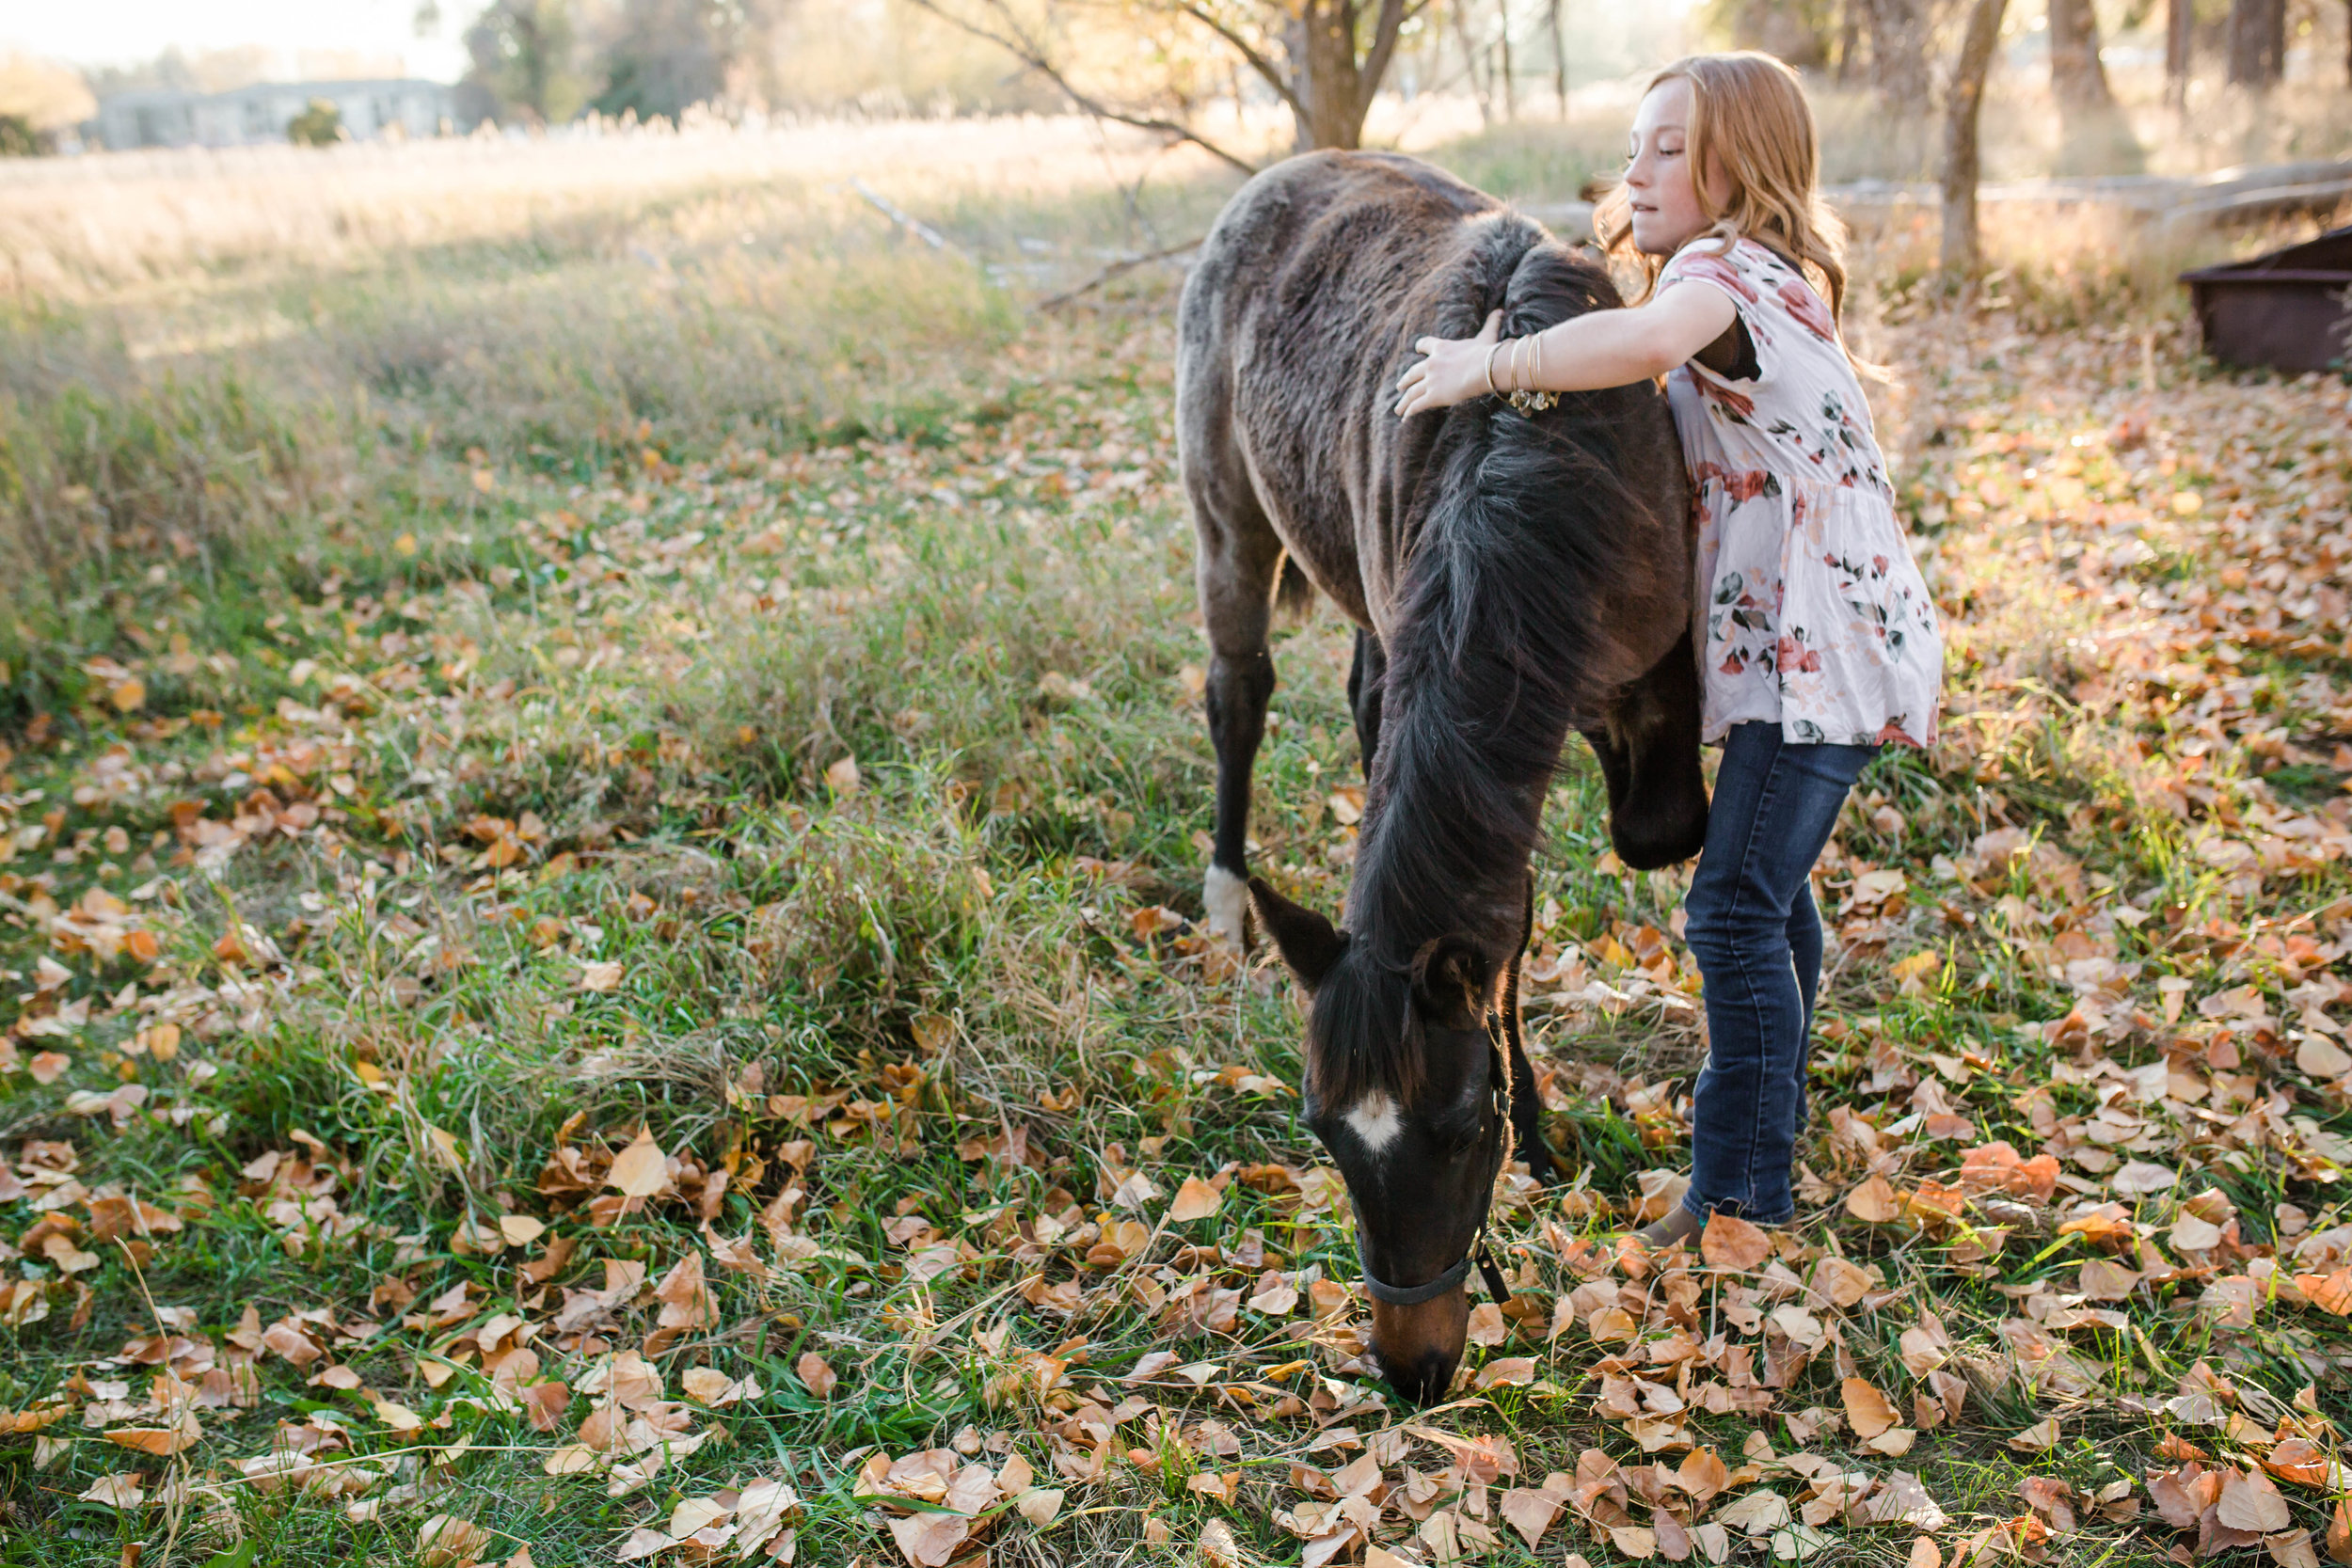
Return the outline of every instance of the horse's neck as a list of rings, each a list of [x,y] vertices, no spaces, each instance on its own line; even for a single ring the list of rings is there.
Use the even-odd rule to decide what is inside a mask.
[[[1383,707],[1403,696],[1395,724],[1385,712],[1381,751],[1350,900],[1349,925],[1397,961],[1405,961],[1428,940],[1460,935],[1500,957],[1516,953],[1524,934],[1529,865],[1539,833],[1544,793],[1566,732],[1539,736],[1521,725],[1502,744],[1473,755],[1470,725],[1456,721],[1460,693],[1438,689],[1387,694]],[[1464,784],[1473,779],[1484,787],[1466,800]]]

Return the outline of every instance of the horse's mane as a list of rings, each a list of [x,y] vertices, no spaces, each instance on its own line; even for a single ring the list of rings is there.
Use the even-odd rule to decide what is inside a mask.
[[[1410,1004],[1415,958],[1442,937],[1468,936],[1502,966],[1522,931],[1526,864],[1536,844],[1544,798],[1569,728],[1595,721],[1600,698],[1587,673],[1606,658],[1600,628],[1608,604],[1651,600],[1659,565],[1626,549],[1647,531],[1627,525],[1645,505],[1619,476],[1625,398],[1622,391],[1564,395],[1554,409],[1526,416],[1485,397],[1454,407],[1422,439],[1399,442],[1396,462],[1420,465],[1396,617],[1388,635],[1379,740],[1348,900],[1349,949],[1316,995],[1310,1071],[1319,1096],[1344,1104],[1379,1086],[1411,1099],[1421,1081],[1420,1035]],[[1470,225],[1436,331],[1469,337],[1500,301],[1504,337],[1517,337],[1620,301],[1608,275],[1514,213]]]

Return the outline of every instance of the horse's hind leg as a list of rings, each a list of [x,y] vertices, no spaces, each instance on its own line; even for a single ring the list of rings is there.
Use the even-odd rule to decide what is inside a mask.
[[[1211,656],[1205,693],[1208,721],[1217,764],[1214,844],[1203,893],[1212,935],[1239,942],[1248,904],[1247,844],[1251,774],[1276,678],[1267,644],[1276,588],[1283,559],[1283,547],[1245,481],[1219,485],[1193,484],[1193,510],[1199,541],[1198,589]]]
[[[1376,635],[1367,628],[1358,627],[1347,688],[1348,699],[1359,742],[1360,762],[1368,783],[1377,751],[1383,686],[1387,663],[1384,651]]]

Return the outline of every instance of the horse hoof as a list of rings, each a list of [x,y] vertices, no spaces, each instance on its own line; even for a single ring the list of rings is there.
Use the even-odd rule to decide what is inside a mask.
[[[1203,897],[1209,933],[1215,940],[1239,947],[1243,942],[1245,918],[1249,905],[1246,879],[1220,866],[1211,865],[1204,878]]]

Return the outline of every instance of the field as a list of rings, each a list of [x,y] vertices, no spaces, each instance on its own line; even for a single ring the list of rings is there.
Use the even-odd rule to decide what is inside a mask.
[[[1057,121],[826,127],[43,168],[0,180],[0,956],[11,981],[0,1050],[0,1563],[970,1562],[1681,1561],[2352,1560],[2343,1513],[2351,1313],[2352,953],[2352,383],[2225,373],[2196,354],[2171,272],[2309,228],[2147,240],[2095,214],[1991,209],[1992,273],[1964,292],[1934,278],[1932,220],[1893,219],[1858,236],[1854,337],[1896,379],[1873,397],[1910,525],[1951,626],[1942,743],[1872,767],[1816,878],[1834,934],[1797,1226],[1649,1259],[1616,1239],[1672,1191],[1703,1034],[1674,874],[1630,875],[1606,854],[1597,769],[1574,748],[1553,790],[1528,1001],[1551,1141],[1577,1177],[1498,1209],[1512,1302],[1480,1308],[1456,1399],[1412,1413],[1358,1371],[1363,1317],[1345,1196],[1296,1117],[1297,1011],[1279,964],[1209,945],[1193,927],[1210,811],[1200,641],[1168,417],[1175,264],[1101,269],[1197,236],[1233,183],[1206,165]],[[1362,801],[1339,619],[1326,607],[1286,630],[1255,816],[1258,866],[1296,897],[1339,906]],[[1530,200],[1565,198],[1609,145],[1518,132],[1436,141],[1430,154]]]

